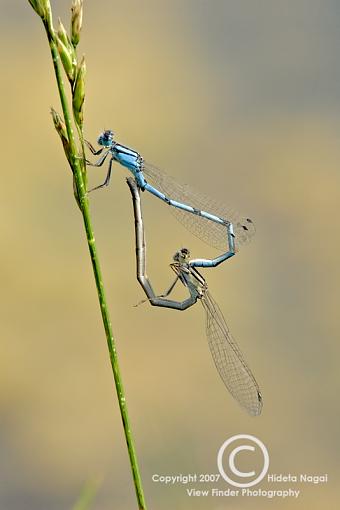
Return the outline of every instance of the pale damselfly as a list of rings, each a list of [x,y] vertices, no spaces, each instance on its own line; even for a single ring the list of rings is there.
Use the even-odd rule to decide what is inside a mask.
[[[127,181],[132,195],[135,221],[137,277],[151,305],[181,310],[185,310],[200,301],[205,311],[206,321],[206,332],[211,353],[216,367],[223,382],[231,394],[248,413],[254,416],[259,415],[262,409],[262,396],[258,385],[239,348],[229,330],[223,315],[218,305],[209,292],[206,281],[196,268],[201,267],[210,267],[218,264],[234,255],[234,239],[229,225],[228,233],[229,249],[225,254],[211,261],[204,259],[190,259],[190,251],[184,247],[174,255],[173,262],[170,266],[176,274],[176,279],[167,291],[161,295],[156,295],[146,272],[146,252],[145,235],[142,215],[140,195],[137,182],[129,177]],[[167,298],[179,280],[189,290],[189,297],[181,301],[172,300]]]

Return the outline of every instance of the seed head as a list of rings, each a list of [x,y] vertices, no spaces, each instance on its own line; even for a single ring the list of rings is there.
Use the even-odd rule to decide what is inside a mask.
[[[73,0],[71,11],[71,40],[74,48],[78,45],[80,38],[80,34],[82,26],[83,6],[83,0]]]
[[[83,55],[80,65],[78,69],[73,91],[73,111],[75,119],[78,125],[82,128],[83,120],[83,110],[85,95],[85,80],[86,68],[85,59]]]
[[[61,116],[52,107],[51,109],[51,113],[55,128],[59,135],[62,142],[65,154],[70,164],[71,164],[71,155],[69,143],[65,124]]]
[[[66,46],[62,40],[57,33],[57,46],[60,58],[62,62],[64,69],[71,84],[73,84],[75,76],[75,70],[76,64],[75,57],[72,50]]]
[[[70,49],[71,44],[68,35],[64,26],[62,23],[60,18],[58,18],[58,26],[57,35],[61,42],[69,49]]]
[[[47,3],[43,0],[29,0],[29,2],[37,14],[42,18],[43,18],[46,16],[45,5],[43,4]]]
[[[47,26],[52,27],[52,19],[51,8],[49,0],[29,0],[29,2],[35,11],[47,25]]]

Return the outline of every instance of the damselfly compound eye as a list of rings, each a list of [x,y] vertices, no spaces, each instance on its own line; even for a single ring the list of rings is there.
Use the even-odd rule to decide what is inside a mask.
[[[110,130],[105,130],[104,132],[99,135],[97,142],[98,144],[105,147],[110,147],[108,146],[112,145],[113,139],[113,132]]]

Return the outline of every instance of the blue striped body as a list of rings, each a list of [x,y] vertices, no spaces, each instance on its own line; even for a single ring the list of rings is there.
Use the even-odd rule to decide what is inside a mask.
[[[138,172],[141,172],[143,159],[139,153],[127,147],[117,143],[115,143],[111,148],[110,152],[111,152],[113,159],[130,170],[136,178]]]
[[[177,201],[173,200],[147,182],[143,174],[143,158],[139,153],[127,147],[117,143],[114,143],[110,150],[113,159],[132,172],[138,184],[142,190],[146,190],[169,205],[197,215],[226,226],[230,223],[225,220],[207,212],[196,209],[190,206]]]
[[[214,267],[234,255],[240,241],[245,242],[255,231],[252,221],[248,218],[243,218],[229,210],[220,207],[213,201],[204,196],[192,191],[188,188],[179,184],[154,166],[144,161],[142,156],[136,151],[115,141],[113,132],[107,129],[98,137],[98,144],[103,148],[97,151],[90,143],[86,142],[92,153],[96,155],[102,153],[100,159],[93,166],[101,166],[108,155],[110,158],[109,169],[104,183],[94,189],[109,185],[111,173],[112,162],[115,161],[129,170],[142,191],[147,191],[168,205],[173,207],[178,219],[192,232],[206,242],[215,247],[225,249],[228,243],[228,251],[213,260],[203,259],[194,259],[192,267]],[[210,206],[214,212],[213,214],[206,211]],[[146,180],[150,178],[150,183]]]

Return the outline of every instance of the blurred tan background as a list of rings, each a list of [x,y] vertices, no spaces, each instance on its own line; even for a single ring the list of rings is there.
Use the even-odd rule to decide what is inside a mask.
[[[103,1],[86,3],[81,48],[87,61],[86,136],[94,143],[101,129],[113,128],[118,140],[140,151],[144,157],[173,175],[255,219],[257,237],[227,264],[205,273],[210,287],[261,386],[265,400],[262,417],[249,418],[228,395],[213,366],[205,338],[203,309],[198,305],[184,313],[134,305],[144,297],[135,277],[132,207],[123,169],[115,165],[111,188],[91,195],[91,209],[149,509],[174,510],[205,509],[335,509],[339,500],[339,284],[340,124],[339,3],[331,0],[289,0],[285,2],[220,0]],[[101,485],[92,508],[99,510],[137,508],[103,330],[81,219],[73,199],[71,176],[48,112],[51,105],[60,111],[50,57],[41,23],[27,2],[1,1],[1,113],[2,169],[0,210],[1,234],[0,452],[0,510],[71,509],[86,480],[97,479]],[[189,498],[183,486],[164,487],[151,482],[153,473],[216,473],[216,451],[230,435],[248,432],[260,438],[270,449],[270,473],[329,473],[328,485],[298,485],[302,492],[298,499],[224,498]],[[197,257],[216,254],[184,230],[161,202],[146,194],[143,201],[148,243],[148,271],[157,290],[162,291],[173,277],[168,266],[175,250],[186,244]],[[55,21],[60,15],[67,27],[70,1],[53,1]],[[103,181],[105,170],[90,169],[92,185]],[[281,489],[289,486],[262,483],[261,488]]]

